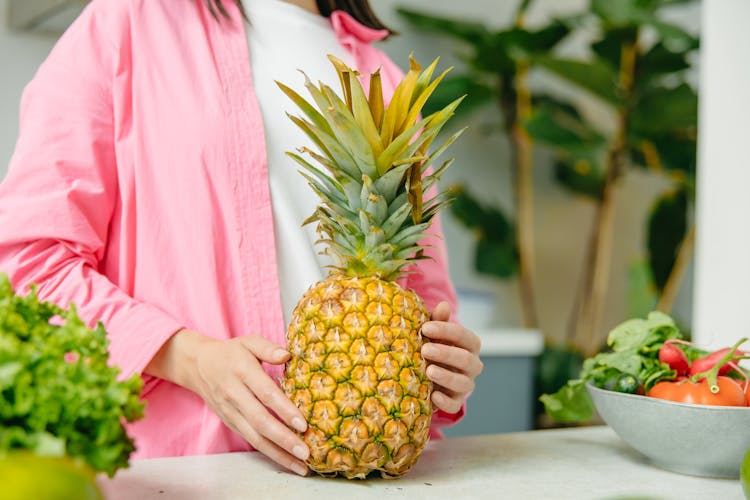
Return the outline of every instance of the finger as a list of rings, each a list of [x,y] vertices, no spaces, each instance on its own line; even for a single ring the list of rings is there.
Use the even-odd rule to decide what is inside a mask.
[[[281,466],[301,476],[306,476],[308,472],[308,468],[304,462],[262,435],[255,429],[241,412],[236,407],[228,407],[225,412],[225,421],[229,427],[244,438],[253,448],[266,456]],[[269,415],[270,420],[274,418]]]
[[[451,309],[450,305],[447,301],[442,301],[434,308],[431,314],[431,320],[436,321],[447,321],[450,319]]]
[[[426,369],[426,375],[432,382],[453,392],[459,394],[467,394],[473,390],[475,385],[473,378],[461,373],[456,373],[437,365],[431,364]]]
[[[250,425],[254,429],[262,436],[282,449],[290,453],[300,460],[306,460],[309,455],[309,449],[302,439],[276,419],[259,401],[252,397],[248,397],[234,402],[235,406]]]
[[[422,327],[421,331],[427,337],[433,340],[437,340],[455,346],[463,348],[474,354],[480,353],[481,342],[478,336],[469,330],[456,323],[439,321],[431,321],[425,323]]]
[[[432,343],[428,342],[423,345],[421,349],[422,356],[427,360],[455,370],[459,370],[471,377],[475,377],[481,373],[483,369],[483,364],[477,355],[472,353],[465,349],[445,344]]]
[[[290,400],[282,390],[267,374],[257,362],[253,363],[248,363],[243,371],[240,375],[241,379],[244,384],[260,402],[264,406],[274,412],[285,423],[300,432],[304,432],[307,428],[307,424],[302,414],[295,404]]]
[[[272,364],[280,364],[284,363],[291,357],[290,353],[276,344],[266,339],[255,336],[247,336],[241,338],[242,345],[246,347],[257,359]]]
[[[452,397],[447,395],[441,391],[433,391],[431,398],[433,403],[436,408],[450,414],[455,414],[460,410],[464,402],[464,397]]]

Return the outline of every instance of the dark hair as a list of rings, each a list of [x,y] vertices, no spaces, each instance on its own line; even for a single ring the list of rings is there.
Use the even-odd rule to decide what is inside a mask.
[[[381,22],[371,7],[368,0],[316,0],[317,6],[321,13],[325,17],[329,17],[332,12],[336,10],[341,10],[346,12],[363,25],[376,30],[387,30],[391,35],[396,33]],[[226,18],[230,17],[223,4],[222,0],[206,0],[209,9],[212,15],[218,20],[219,16]],[[241,0],[234,0],[245,19],[246,15]]]

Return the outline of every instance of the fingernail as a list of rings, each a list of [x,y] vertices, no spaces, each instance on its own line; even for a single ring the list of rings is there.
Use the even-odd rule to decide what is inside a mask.
[[[307,447],[300,445],[298,445],[294,447],[292,451],[293,455],[303,461],[307,459],[309,455],[309,451]]]
[[[273,356],[276,358],[281,358],[286,356],[289,354],[288,351],[287,351],[283,349],[278,349],[273,352]]]
[[[423,344],[421,351],[423,355],[424,356],[429,357],[433,356],[437,354],[437,350],[436,347],[430,344],[425,344],[424,346]]]
[[[306,476],[308,473],[308,469],[300,464],[294,463],[291,467],[294,472],[301,476]]]
[[[296,429],[301,432],[304,432],[307,428],[307,426],[306,421],[299,417],[296,417],[292,419],[292,426]]]
[[[436,333],[436,326],[431,323],[425,323],[422,327],[422,333],[428,334],[428,335]]]

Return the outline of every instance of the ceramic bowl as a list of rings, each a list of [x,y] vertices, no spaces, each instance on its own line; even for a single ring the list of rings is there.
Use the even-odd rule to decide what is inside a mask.
[[[672,471],[692,475],[711,477],[737,478],[745,452],[750,448],[750,407],[721,407],[679,403],[648,397],[605,390],[587,384],[588,391],[600,416],[626,443],[649,459],[654,465]]]

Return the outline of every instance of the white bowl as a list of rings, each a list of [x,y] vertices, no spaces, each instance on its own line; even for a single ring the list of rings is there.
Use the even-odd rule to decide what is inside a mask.
[[[750,407],[709,406],[679,403],[643,396],[604,390],[587,383],[588,391],[600,416],[627,444],[647,457],[653,464],[668,470],[685,474],[710,477],[737,478],[745,452],[750,448]]]

